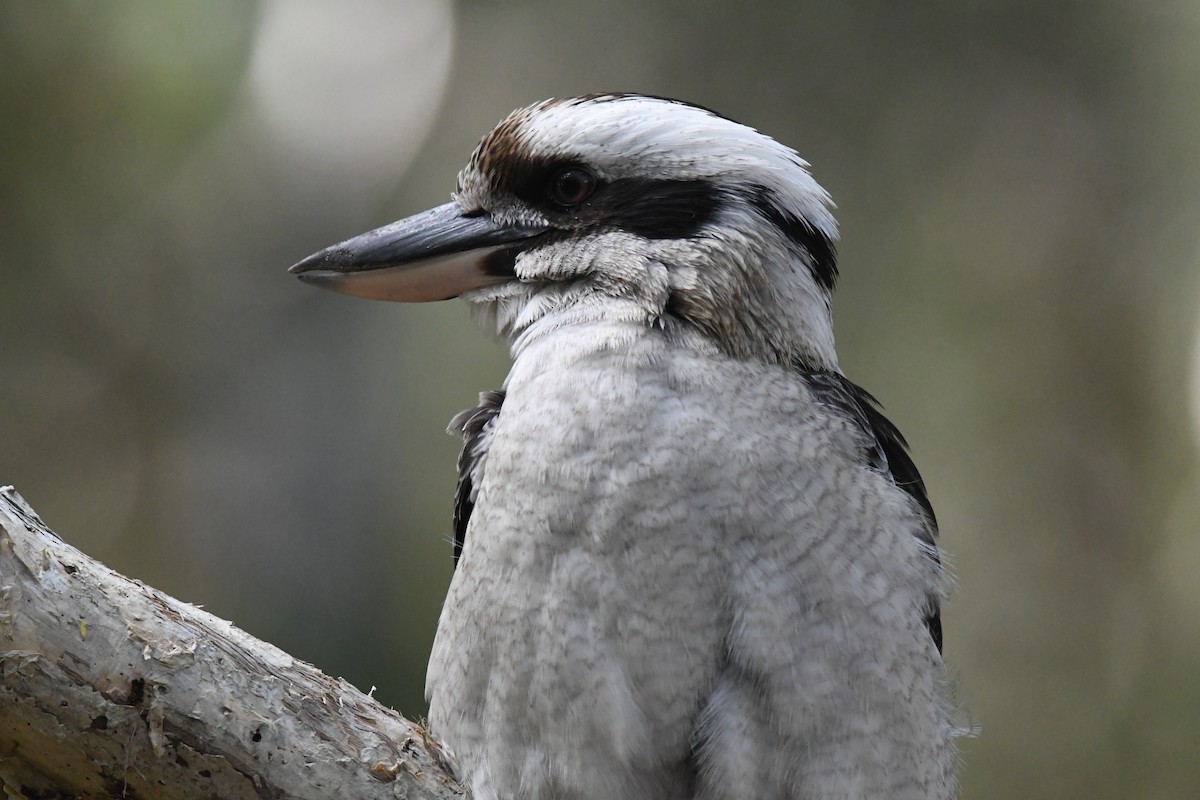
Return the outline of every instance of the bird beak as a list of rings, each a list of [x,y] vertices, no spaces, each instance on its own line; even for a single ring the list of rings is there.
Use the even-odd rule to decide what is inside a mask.
[[[547,231],[547,226],[518,224],[502,225],[485,213],[464,213],[460,206],[452,202],[363,234],[317,252],[288,269],[304,282],[337,292],[365,298],[407,302],[421,302],[448,299],[476,289],[513,280],[515,259],[531,239]]]

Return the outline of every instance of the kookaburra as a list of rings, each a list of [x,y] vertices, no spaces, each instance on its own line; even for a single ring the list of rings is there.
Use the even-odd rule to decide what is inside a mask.
[[[301,280],[342,293],[399,302],[465,298],[510,345],[513,363],[504,385],[450,423],[464,438],[455,510],[455,572],[441,615],[426,679],[431,729],[450,749],[475,800],[940,800],[955,796],[956,732],[941,649],[939,606],[945,592],[932,508],[903,438],[868,394],[841,374],[830,320],[837,232],[829,198],[794,151],[755,130],[695,105],[642,95],[606,94],[544,101],[512,113],[483,138],[459,176],[452,202],[327,248],[291,267]]]

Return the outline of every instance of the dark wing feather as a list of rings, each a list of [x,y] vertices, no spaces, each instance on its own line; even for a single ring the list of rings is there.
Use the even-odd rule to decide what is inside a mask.
[[[937,530],[936,518],[923,481],[908,451],[908,444],[896,426],[885,417],[877,400],[870,394],[839,373],[808,368],[797,364],[798,371],[802,374],[819,402],[836,409],[851,419],[863,432],[869,447],[863,454],[870,467],[890,477],[893,483],[912,497],[922,511],[926,521],[921,538],[935,562],[941,564],[934,543]],[[939,651],[943,648],[939,597],[929,595],[925,623]]]
[[[505,395],[504,391],[489,391],[479,394],[479,405],[461,412],[452,419],[447,432],[461,434],[464,440],[457,462],[459,475],[455,495],[453,522],[454,530],[454,561],[456,565],[462,553],[468,524],[476,499],[478,483],[494,424],[500,413]]]

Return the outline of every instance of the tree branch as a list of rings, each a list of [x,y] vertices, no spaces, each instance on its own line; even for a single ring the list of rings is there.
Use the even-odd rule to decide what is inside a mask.
[[[423,729],[339,679],[335,679],[206,612],[114,572],[60,540],[11,487],[0,488],[0,780],[9,797],[28,798],[314,798],[404,798],[434,800],[462,797],[439,747]]]

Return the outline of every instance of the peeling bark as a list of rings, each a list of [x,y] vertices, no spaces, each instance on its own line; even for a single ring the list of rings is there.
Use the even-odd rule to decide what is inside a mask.
[[[401,798],[432,800],[463,797],[440,748],[423,729],[349,685],[208,613],[112,571],[59,539],[11,487],[0,488],[0,780],[9,797],[38,798]]]

